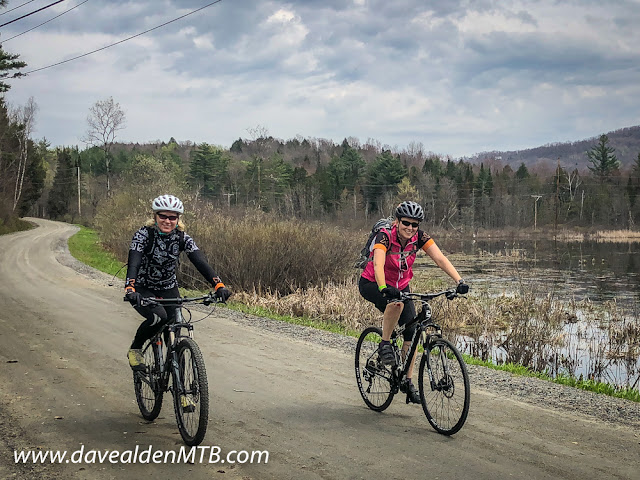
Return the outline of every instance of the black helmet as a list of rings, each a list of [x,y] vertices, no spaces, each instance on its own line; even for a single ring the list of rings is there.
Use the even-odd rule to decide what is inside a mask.
[[[424,211],[422,207],[417,203],[412,201],[404,201],[397,206],[396,211],[396,217],[400,218],[404,217],[414,219],[421,221],[424,219]]]

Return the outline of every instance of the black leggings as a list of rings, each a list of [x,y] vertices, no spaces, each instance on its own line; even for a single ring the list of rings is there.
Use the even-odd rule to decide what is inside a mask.
[[[151,338],[157,333],[171,320],[175,318],[177,307],[166,307],[158,305],[152,307],[148,306],[134,307],[134,309],[146,319],[139,326],[130,348],[135,349],[141,349],[145,341]],[[178,287],[166,290],[151,290],[144,287],[136,287],[136,291],[144,297],[171,298],[179,297],[179,292]]]
[[[385,298],[379,290],[377,283],[368,280],[363,277],[360,277],[358,286],[361,296],[375,305],[377,309],[384,313],[385,310],[389,302],[387,298]],[[407,300],[402,303],[404,303],[404,307],[399,319],[398,324],[403,325],[415,318],[416,314],[414,303],[410,300]],[[404,330],[403,335],[405,341],[411,341],[415,331],[415,324],[409,328]],[[408,286],[401,292],[409,292],[410,288]]]

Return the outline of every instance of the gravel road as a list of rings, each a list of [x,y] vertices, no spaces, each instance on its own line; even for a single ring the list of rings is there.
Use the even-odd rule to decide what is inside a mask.
[[[109,286],[110,278],[76,261],[66,251],[66,240],[74,231],[74,226],[33,219],[39,226],[34,230],[0,237],[0,474],[0,478],[51,479],[171,478],[188,475],[190,480],[218,478],[301,479],[386,478],[431,478],[494,479],[499,478],[640,479],[640,404],[479,367],[470,367],[472,390],[471,413],[462,431],[450,438],[434,433],[419,408],[396,401],[381,415],[366,409],[356,388],[352,366],[355,339],[218,308],[212,317],[197,325],[196,336],[204,355],[210,379],[212,421],[203,445],[219,445],[223,449],[257,449],[270,451],[270,464],[108,465],[23,465],[12,462],[14,449],[76,449],[80,444],[100,451],[138,446],[174,450],[182,446],[168,399],[157,421],[144,423],[136,409],[125,352],[139,320],[122,299],[121,285]]]

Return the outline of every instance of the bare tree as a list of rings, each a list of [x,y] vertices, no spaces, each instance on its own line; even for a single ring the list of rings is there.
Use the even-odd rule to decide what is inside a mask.
[[[568,188],[569,198],[569,203],[566,215],[568,220],[569,215],[579,187],[583,182],[580,176],[577,168],[575,168],[573,172],[569,173],[565,171],[567,186],[564,188]]]
[[[253,141],[263,138],[263,139],[267,139],[269,132],[267,127],[259,124],[254,127],[250,127],[246,129],[250,136]]]
[[[117,131],[124,129],[125,125],[125,114],[119,103],[115,102],[111,96],[108,99],[96,102],[90,109],[87,119],[88,129],[82,140],[86,144],[99,147],[103,150],[106,170],[107,184],[107,194],[110,195],[110,150],[115,140]]]
[[[21,198],[24,179],[27,165],[29,141],[35,124],[35,115],[38,109],[33,97],[30,97],[27,102],[23,107],[19,107],[11,112],[12,119],[18,126],[16,133],[16,137],[19,145],[18,162],[14,192],[13,210],[14,212]]]

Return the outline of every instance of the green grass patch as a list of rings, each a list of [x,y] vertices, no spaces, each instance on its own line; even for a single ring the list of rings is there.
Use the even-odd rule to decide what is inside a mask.
[[[521,365],[510,363],[497,365],[491,361],[484,361],[474,357],[464,354],[465,362],[470,365],[478,365],[496,370],[505,371],[516,375],[539,378],[540,379],[584,390],[637,402],[640,402],[640,391],[628,388],[619,388],[611,384],[590,380],[586,380],[565,375],[559,375],[555,377],[543,372],[537,372]]]
[[[19,218],[11,217],[8,221],[4,221],[0,218],[0,235],[8,234],[20,231],[28,230],[35,227],[32,224]]]
[[[123,262],[116,258],[115,255],[105,250],[99,240],[97,233],[93,230],[83,226],[79,226],[81,230],[67,240],[70,252],[75,258],[84,263],[103,272],[113,275],[123,266]],[[124,279],[126,275],[126,269],[123,267],[117,275],[118,278]]]
[[[361,332],[347,328],[343,325],[337,323],[320,320],[305,316],[301,317],[295,317],[279,314],[263,307],[246,305],[238,302],[229,302],[229,307],[235,310],[248,314],[272,319],[292,324],[306,326],[321,330],[353,337],[358,338]]]

